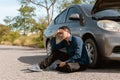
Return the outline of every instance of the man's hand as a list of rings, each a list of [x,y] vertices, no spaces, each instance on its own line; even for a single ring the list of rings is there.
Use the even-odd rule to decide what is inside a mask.
[[[60,62],[59,67],[62,67],[66,65],[66,62]]]
[[[57,37],[56,36],[59,32],[59,30],[53,34],[53,37]]]

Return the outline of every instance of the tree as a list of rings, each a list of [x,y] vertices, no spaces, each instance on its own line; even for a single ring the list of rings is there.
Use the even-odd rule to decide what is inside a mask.
[[[22,5],[20,9],[18,11],[20,12],[20,16],[15,17],[17,24],[17,26],[21,26],[20,29],[21,30],[25,31],[24,32],[25,35],[27,31],[28,33],[29,31],[33,26],[31,22],[31,20],[35,20],[31,17],[35,16],[34,12],[35,8],[33,7],[28,6],[26,5]]]
[[[28,5],[28,3],[23,0],[21,0],[20,3],[21,3],[21,7],[18,9],[19,13],[19,15],[14,17],[7,16],[4,20],[4,21],[6,24],[7,25],[11,28],[12,32],[13,31],[19,30],[22,31],[24,35],[29,32],[34,32],[39,33],[40,31],[43,35],[44,28],[45,29],[48,24],[47,24],[46,20],[43,19],[44,18],[39,18],[42,20],[38,20],[40,21],[38,22],[32,17],[36,15],[34,13],[35,7]],[[46,24],[45,25],[45,26],[42,25]]]
[[[45,19],[41,18],[40,17],[39,21],[34,23],[34,27],[32,29],[31,28],[32,32],[37,32],[35,33],[40,34],[40,35],[43,40],[43,36],[44,30],[47,26],[48,25]]]
[[[34,12],[35,8],[27,5],[28,4],[22,3],[21,4],[20,10],[19,8],[18,10],[20,14],[19,15],[12,18],[13,17],[6,17],[6,19],[4,19],[4,21],[11,29],[12,30],[14,31],[18,30],[22,31],[24,35],[29,32],[30,32],[32,28],[34,25],[35,24],[31,21],[35,21],[36,20],[32,17],[35,16]]]
[[[84,3],[93,4],[94,4],[96,0],[83,0]]]
[[[4,22],[5,22],[7,27],[9,27],[12,31],[14,27],[13,24],[12,26],[14,19],[13,21],[13,17],[7,16],[6,17],[4,20]]]
[[[83,1],[81,0],[58,0],[57,4],[60,4],[56,7],[58,8],[58,12],[61,12],[62,11],[67,7],[74,4],[79,4]]]
[[[22,1],[27,3],[30,4],[31,3],[38,6],[39,7],[40,7],[46,10],[47,15],[46,16],[47,22],[49,25],[51,21],[52,21],[54,13],[55,4],[57,0],[22,0]]]

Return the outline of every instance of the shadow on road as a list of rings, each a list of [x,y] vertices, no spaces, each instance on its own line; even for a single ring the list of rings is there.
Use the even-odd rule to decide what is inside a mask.
[[[120,61],[108,61],[104,62],[100,65],[101,66],[95,69],[89,69],[86,71],[92,73],[90,72],[98,73],[120,73]]]
[[[35,56],[26,56],[18,58],[19,61],[27,64],[36,64],[42,61],[46,56],[47,55],[37,56],[39,55]]]
[[[94,69],[90,69],[89,67],[86,71],[82,71],[84,74],[84,72],[87,73],[85,72],[90,73],[120,73],[120,62],[116,61],[111,61],[107,62],[104,62],[101,67]],[[39,55],[41,56],[35,55],[37,56],[26,56],[18,58],[19,61],[24,63],[32,65],[30,64],[37,64],[43,60],[45,57],[46,59],[46,55]],[[60,74],[64,74],[66,73],[58,72]],[[51,71],[53,70],[48,70]]]

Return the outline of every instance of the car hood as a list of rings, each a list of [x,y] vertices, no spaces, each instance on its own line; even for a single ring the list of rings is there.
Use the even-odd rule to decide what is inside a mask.
[[[96,0],[96,2],[93,8],[91,13],[94,14],[98,12],[103,10],[116,8],[120,8],[120,0]]]

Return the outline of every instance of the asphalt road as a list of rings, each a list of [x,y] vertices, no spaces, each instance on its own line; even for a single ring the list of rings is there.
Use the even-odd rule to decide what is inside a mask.
[[[114,63],[108,63],[103,65],[106,67],[102,67],[98,69],[87,69],[86,71],[82,72],[66,73],[64,73],[56,71],[48,70],[41,72],[30,72],[26,70],[26,67],[29,65],[37,63],[46,57],[46,55],[45,50],[41,49],[32,48],[26,47],[8,46],[6,46],[0,45],[0,80],[120,80],[120,62],[115,63],[115,66]],[[110,66],[111,65],[113,66]]]

